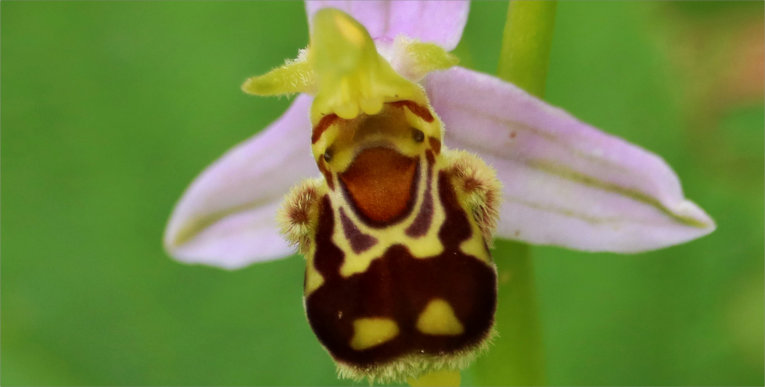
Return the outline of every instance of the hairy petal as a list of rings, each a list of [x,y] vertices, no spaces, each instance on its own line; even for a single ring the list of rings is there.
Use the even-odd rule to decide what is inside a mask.
[[[404,36],[399,36],[395,40],[391,50],[389,52],[389,59],[392,67],[401,75],[407,79],[415,82],[419,82],[429,73],[433,71],[446,69],[456,65],[459,61],[457,57],[448,52],[438,45],[431,43],[425,43],[410,39]]]
[[[713,220],[699,207],[684,197],[678,178],[668,165],[657,155],[589,126],[562,110],[549,105],[513,85],[491,76],[458,67],[446,71],[433,73],[426,78],[426,88],[434,108],[444,122],[446,129],[445,145],[475,151],[488,163],[494,166],[503,185],[503,202],[498,229],[498,236],[540,244],[550,244],[591,251],[635,252],[659,248],[687,241],[710,233],[715,227]]]
[[[297,58],[293,60],[287,60],[285,64],[272,70],[265,74],[248,78],[241,87],[242,91],[249,94],[262,96],[292,94],[295,93],[303,93],[316,94],[316,81],[313,68],[307,58],[307,50],[300,50]]]
[[[258,134],[233,148],[199,175],[184,194],[176,206],[165,231],[164,244],[167,251],[181,262],[200,263],[231,269],[238,268],[254,262],[274,259],[290,255],[293,251],[279,234],[276,216],[278,205],[290,187],[306,177],[315,176],[318,172],[312,158],[309,141],[311,130],[309,111],[312,97],[300,94],[282,117]]]
[[[309,23],[313,22],[313,16],[319,9],[330,7],[339,9],[346,12],[365,26],[374,40],[379,42],[390,43],[399,35],[404,35],[425,42],[435,43],[449,50],[453,49],[460,40],[467,18],[469,7],[469,2],[452,0],[442,1],[405,1],[383,0],[346,1],[338,0],[307,0],[306,7]]]

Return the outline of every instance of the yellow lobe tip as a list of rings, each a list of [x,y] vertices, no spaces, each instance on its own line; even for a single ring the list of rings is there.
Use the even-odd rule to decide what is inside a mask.
[[[299,91],[290,86],[290,82],[283,80],[284,76],[278,77],[273,76],[278,71],[273,71],[264,75],[249,78],[242,84],[241,89],[244,92],[251,95],[263,96],[284,94],[293,93]]]
[[[302,53],[297,60],[289,61],[282,66],[276,68],[263,75],[248,78],[241,86],[242,91],[248,94],[265,96],[266,95],[274,95],[289,94],[303,92],[310,92],[314,91],[316,86],[314,76],[310,65],[306,60]]]
[[[256,83],[256,77],[252,77],[245,80],[245,81],[241,86],[241,90],[246,93],[249,94],[256,95],[260,95],[264,93],[260,92],[258,87]]]

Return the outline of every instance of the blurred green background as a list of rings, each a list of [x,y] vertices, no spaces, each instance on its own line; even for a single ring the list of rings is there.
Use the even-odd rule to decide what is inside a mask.
[[[174,203],[196,174],[230,147],[276,119],[289,103],[288,99],[246,97],[238,88],[244,78],[270,70],[308,43],[302,2],[26,2],[2,1],[2,10],[2,244],[2,385],[349,385],[336,379],[333,364],[313,336],[305,320],[302,304],[303,259],[297,256],[232,272],[174,262],[162,252],[161,234]],[[587,254],[550,247],[532,248],[543,328],[547,383],[559,385],[763,385],[763,2],[561,2],[558,7],[546,98],[590,123],[661,154],[681,177],[686,193],[716,219],[719,228],[712,235],[685,245],[640,255]],[[458,53],[464,66],[495,73],[506,2],[475,2]],[[507,259],[506,245],[498,244],[496,259]]]

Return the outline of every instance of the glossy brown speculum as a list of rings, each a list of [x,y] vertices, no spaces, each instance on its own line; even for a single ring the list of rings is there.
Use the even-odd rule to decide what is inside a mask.
[[[391,148],[383,147],[374,147],[363,150],[354,160],[349,168],[339,175],[350,201],[358,212],[371,224],[376,225],[388,224],[407,215],[413,205],[416,188],[416,177],[418,170],[418,164],[417,159],[404,156]]]

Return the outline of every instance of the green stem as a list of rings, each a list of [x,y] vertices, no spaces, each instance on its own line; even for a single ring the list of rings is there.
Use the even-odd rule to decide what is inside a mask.
[[[504,31],[498,71],[499,77],[515,84],[528,92],[541,98],[544,94],[554,23],[554,19],[557,1],[523,0],[515,0],[509,2],[507,17]]]
[[[522,385],[527,386],[544,384],[544,373],[542,343],[534,284],[530,248],[527,244],[505,241],[497,241],[496,260],[499,280],[496,325],[499,336],[488,354],[479,360],[475,366],[476,382],[487,385]],[[509,4],[499,63],[498,76],[541,98],[544,94],[556,5],[556,1],[511,0]]]
[[[495,259],[498,271],[498,303],[496,315],[496,329],[499,335],[486,355],[480,358],[475,365],[475,382],[485,385],[531,386],[544,385],[544,370],[541,338],[533,277],[532,263],[529,244],[507,241],[497,241],[496,251],[504,253]]]

